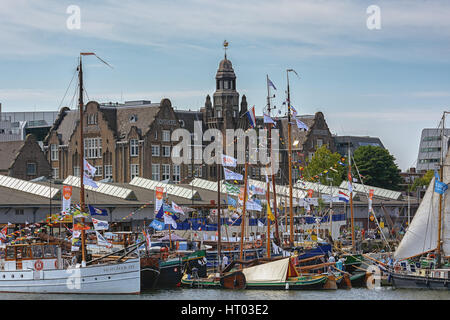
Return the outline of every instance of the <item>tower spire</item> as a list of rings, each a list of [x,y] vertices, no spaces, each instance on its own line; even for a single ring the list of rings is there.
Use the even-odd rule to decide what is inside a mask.
[[[225,59],[227,59],[226,51],[228,47],[229,43],[228,44],[227,40],[224,40],[223,45],[225,54],[224,55]]]

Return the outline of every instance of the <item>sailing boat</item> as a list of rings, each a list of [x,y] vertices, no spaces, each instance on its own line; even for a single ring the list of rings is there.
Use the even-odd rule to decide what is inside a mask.
[[[390,276],[394,287],[399,288],[421,288],[449,290],[450,274],[450,265],[448,261],[450,254],[450,198],[445,191],[450,180],[450,154],[448,150],[444,160],[443,153],[448,147],[443,145],[445,116],[449,112],[444,112],[442,119],[441,152],[440,175],[436,172],[429,185],[416,213],[399,245],[394,253],[394,257],[397,261],[390,272]],[[443,257],[448,260],[443,267]],[[442,177],[442,181],[438,180]]]
[[[62,247],[56,243],[42,243],[6,245],[5,257],[0,272],[0,292],[43,293],[73,293],[106,294],[138,294],[140,290],[140,265],[139,258],[124,259],[125,255],[121,256],[119,260],[112,262],[96,263],[100,260],[86,262],[86,240],[84,226],[81,230],[81,264],[71,264],[62,257]],[[80,118],[80,160],[82,164],[84,157],[83,136],[83,91],[82,62],[81,55],[94,55],[94,53],[81,53],[78,67],[80,94],[79,98]],[[84,191],[83,176],[84,170],[80,170],[81,177],[80,192],[81,208],[84,213]]]

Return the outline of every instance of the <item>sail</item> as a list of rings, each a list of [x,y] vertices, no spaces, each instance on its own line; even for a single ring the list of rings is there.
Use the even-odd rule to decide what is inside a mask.
[[[247,283],[277,283],[286,281],[290,258],[288,258],[266,263],[243,269],[242,272],[244,273]]]
[[[439,207],[439,194],[434,191],[435,178],[433,178],[430,183],[413,219],[404,236],[394,254],[394,259],[403,259],[437,248],[438,213]]]

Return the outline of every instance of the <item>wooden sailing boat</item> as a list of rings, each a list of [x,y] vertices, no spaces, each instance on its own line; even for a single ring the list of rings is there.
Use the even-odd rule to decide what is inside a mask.
[[[440,187],[440,181],[435,181],[442,176],[442,183],[446,185],[450,182],[450,154],[447,150],[444,160],[444,150],[449,149],[444,144],[445,115],[450,112],[444,112],[442,119],[440,174],[433,177],[413,219],[393,256],[397,261],[389,272],[394,288],[421,288],[445,290],[449,290],[450,276],[450,266],[449,262],[450,254],[450,198],[445,188],[440,190],[435,188]]]

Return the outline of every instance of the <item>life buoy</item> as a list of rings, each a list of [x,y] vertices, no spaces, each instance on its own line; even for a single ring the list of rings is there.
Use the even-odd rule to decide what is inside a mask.
[[[263,240],[259,239],[255,241],[255,246],[258,248],[262,246],[262,241]]]
[[[43,264],[42,260],[37,260],[34,265],[35,269],[35,270],[39,271],[43,269]]]

